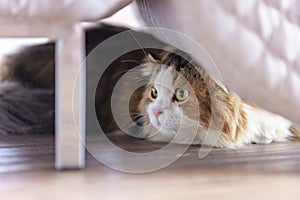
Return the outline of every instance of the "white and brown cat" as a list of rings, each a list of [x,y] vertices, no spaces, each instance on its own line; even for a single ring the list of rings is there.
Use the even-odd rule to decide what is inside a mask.
[[[142,124],[142,133],[151,140],[169,142],[176,136],[176,143],[190,143],[191,135],[196,132],[194,143],[221,147],[236,148],[252,143],[267,143],[289,139],[300,136],[300,130],[290,121],[280,116],[271,113],[243,100],[236,94],[227,90],[224,86],[213,79],[198,65],[189,59],[185,59],[181,56],[161,50],[147,49],[142,49],[135,51],[129,52],[116,60],[103,75],[99,82],[95,96],[95,108],[100,125],[107,133],[118,129],[110,110],[111,103],[110,97],[115,85],[124,72],[136,68],[145,56],[144,51],[158,56],[150,56],[140,67],[139,75],[134,76],[149,80],[146,88],[139,88],[138,92],[132,97],[131,108],[132,113],[139,115],[138,122]],[[16,133],[20,134],[35,133],[53,133],[54,129],[54,43],[25,48],[8,58],[8,62],[2,67],[0,87],[0,134]],[[127,30],[123,28],[102,25],[96,29],[87,30],[87,54],[106,38]],[[143,34],[151,44],[158,43],[162,46],[167,45],[155,40],[152,36],[134,31],[134,34]],[[111,47],[110,51],[102,52],[109,54],[116,48],[123,48],[123,41],[118,41]],[[92,74],[94,69],[88,68]],[[130,60],[135,62],[125,62]]]
[[[211,146],[231,148],[237,148],[252,143],[261,143],[265,144],[274,141],[283,141],[300,136],[300,129],[295,126],[292,122],[278,115],[271,113],[256,106],[242,99],[236,94],[227,90],[223,85],[216,81],[209,75],[198,65],[190,61],[175,53],[166,53],[158,59],[150,54],[141,67],[141,71],[142,77],[149,80],[138,107],[140,111],[143,128],[143,132],[149,140],[163,142],[190,143],[190,135],[197,125],[197,131],[193,143],[198,143]],[[216,120],[220,129],[211,129],[207,132],[208,129]],[[177,136],[174,141],[175,134]]]

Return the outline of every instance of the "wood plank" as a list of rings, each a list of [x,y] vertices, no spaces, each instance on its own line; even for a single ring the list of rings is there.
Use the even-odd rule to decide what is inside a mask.
[[[273,143],[269,145],[251,145],[243,149],[233,150],[215,148],[205,159],[199,160],[198,155],[199,146],[193,146],[177,161],[168,167],[155,172],[137,175],[118,172],[107,167],[100,163],[87,152],[87,166],[85,170],[61,172],[54,170],[54,136],[50,134],[43,135],[14,135],[0,136],[0,190],[1,198],[16,199],[64,199],[68,198],[77,199],[156,199],[197,199],[201,198],[220,199],[268,199],[272,198],[281,199],[298,199],[300,194],[298,187],[300,183],[300,141]],[[151,151],[165,145],[136,139],[124,135],[116,134],[109,137],[122,148],[135,152]],[[113,150],[106,149],[107,156],[116,156]]]

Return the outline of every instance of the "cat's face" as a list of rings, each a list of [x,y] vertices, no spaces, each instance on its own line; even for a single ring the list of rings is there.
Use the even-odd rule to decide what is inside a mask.
[[[186,131],[191,128],[196,128],[190,126],[195,126],[200,119],[199,104],[197,96],[196,97],[194,89],[196,82],[192,80],[194,76],[188,68],[186,70],[176,71],[174,66],[171,66],[158,63],[145,63],[145,70],[144,75],[150,75],[150,81],[143,95],[143,98],[139,106],[141,110],[147,117],[144,124],[145,132],[153,134],[153,127],[160,133],[168,137],[173,137],[181,131]]]
[[[186,117],[184,114],[185,109],[183,108],[186,106],[191,106],[191,92],[192,92],[188,85],[183,84],[182,76],[180,79],[179,77],[175,78],[176,72],[171,68],[162,67],[153,78],[153,82],[149,84],[146,93],[148,100],[149,98],[148,104],[145,105],[147,114],[152,125],[161,132],[167,134],[175,134]]]

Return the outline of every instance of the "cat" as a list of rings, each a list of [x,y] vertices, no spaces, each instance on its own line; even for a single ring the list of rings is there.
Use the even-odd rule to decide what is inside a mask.
[[[139,49],[120,56],[104,73],[99,82],[95,96],[96,103],[95,108],[99,123],[105,132],[111,132],[119,129],[112,114],[110,107],[112,93],[115,85],[121,76],[129,70],[139,66],[141,70],[135,76],[148,80],[148,84],[138,89],[132,96],[129,107],[135,122],[142,127],[142,135],[152,141],[201,144],[227,148],[237,148],[252,143],[268,143],[272,141],[278,141],[300,136],[300,130],[290,121],[274,114],[268,112],[244,100],[208,75],[202,67],[194,62],[183,52],[178,51],[174,53],[161,49]],[[54,127],[54,42],[25,48],[13,55],[9,56],[5,65],[1,67],[0,98],[0,133],[4,134],[13,133],[21,134],[36,133],[54,133]],[[86,31],[86,43],[87,55],[96,46],[104,40],[114,35],[128,30],[127,28],[117,27],[102,24]],[[149,35],[132,31],[132,34],[143,34],[150,43],[158,42],[163,46],[168,46]],[[118,48],[122,45],[122,41],[118,41],[113,48]],[[212,124],[213,128],[217,132],[207,132]],[[192,132],[196,129],[195,138],[191,138]],[[174,135],[179,136],[173,141]]]
[[[209,75],[205,70],[186,55],[183,57],[182,52],[178,53],[174,52],[168,52],[156,57],[149,54],[148,57],[141,66],[141,76],[149,81],[143,93],[143,95],[138,107],[140,113],[140,119],[145,137],[153,141],[189,144],[193,143],[224,148],[240,148],[251,143],[267,144],[273,141],[283,141],[297,137],[300,137],[300,129],[290,121],[285,118],[262,109],[257,106],[242,99],[236,94],[230,91],[224,86]],[[213,121],[217,121],[219,125],[218,129],[213,129],[207,132],[209,127]],[[196,129],[195,138],[191,141],[190,135],[194,128]]]

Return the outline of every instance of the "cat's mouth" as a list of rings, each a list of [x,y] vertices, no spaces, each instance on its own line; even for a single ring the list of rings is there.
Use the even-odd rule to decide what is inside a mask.
[[[158,129],[164,125],[160,122],[159,118],[152,117],[151,119],[150,117],[150,121],[152,125]]]
[[[179,131],[180,127],[179,126],[175,121],[171,121],[167,119],[170,117],[170,116],[163,114],[157,117],[154,117],[156,116],[149,114],[150,122],[158,131],[166,133],[169,132],[175,133]]]
[[[175,133],[180,129],[176,126],[177,127],[169,125],[166,121],[167,120],[161,119],[156,119],[154,123],[151,124],[158,130],[158,131],[166,133],[168,132],[169,133]]]

